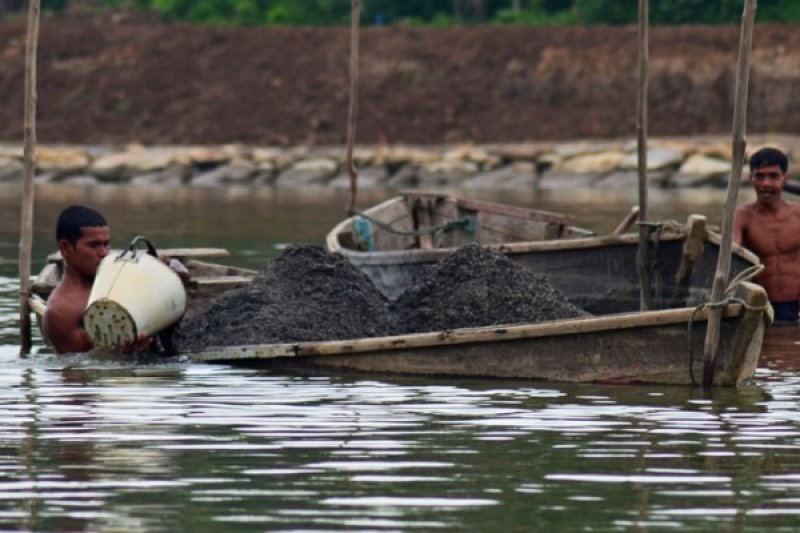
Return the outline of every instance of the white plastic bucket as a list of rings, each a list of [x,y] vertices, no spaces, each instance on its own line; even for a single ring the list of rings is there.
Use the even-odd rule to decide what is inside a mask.
[[[84,315],[84,326],[95,346],[117,348],[123,345],[126,338],[133,341],[140,335],[153,335],[176,323],[186,311],[187,295],[180,277],[171,269],[157,258],[143,250],[136,250],[133,242],[130,248],[121,253],[106,256],[99,266]]]

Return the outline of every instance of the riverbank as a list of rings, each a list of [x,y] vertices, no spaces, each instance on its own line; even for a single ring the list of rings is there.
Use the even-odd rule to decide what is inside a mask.
[[[412,145],[358,146],[353,156],[359,171],[359,187],[391,189],[449,187],[468,189],[558,189],[581,188],[616,189],[631,187],[637,182],[636,142],[632,139],[492,144]],[[132,144],[123,146],[89,146],[43,145],[37,149],[36,182],[86,185],[107,183],[114,184],[218,187],[232,184],[259,187],[285,188],[311,186],[349,188],[349,178],[343,161],[345,150],[342,146],[315,147],[311,146],[281,147],[234,144],[219,146],[147,146]],[[649,140],[648,175],[652,188],[724,187],[731,170],[730,140],[720,135],[685,138],[658,138]],[[0,144],[0,182],[21,182],[24,175],[22,144]],[[791,161],[800,161],[800,135],[757,135],[749,138],[749,151],[765,145],[780,147],[788,153]],[[795,179],[800,175],[800,168],[793,166],[790,173]]]
[[[347,140],[349,29],[340,27],[215,27],[161,22],[134,13],[105,16],[43,16],[38,53],[38,137],[41,142],[92,145],[136,143],[147,145],[218,145],[232,143],[263,146],[340,145]],[[622,138],[635,135],[637,31],[635,26],[560,27],[474,26],[442,29],[395,26],[362,29],[357,142],[364,144],[478,144],[551,140]],[[650,33],[649,130],[654,137],[730,134],[739,33],[738,26],[654,26]],[[800,87],[800,30],[792,24],[757,24],[754,38],[748,112],[748,131],[800,133],[800,114],[793,113]],[[0,141],[20,141],[23,137],[23,115],[25,19],[0,20],[0,94],[5,105],[0,108]]]

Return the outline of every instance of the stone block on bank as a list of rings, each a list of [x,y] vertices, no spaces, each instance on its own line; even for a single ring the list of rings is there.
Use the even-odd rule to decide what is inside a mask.
[[[49,147],[43,146],[36,149],[36,165],[38,170],[45,172],[50,172],[61,175],[80,173],[84,173],[88,170],[91,160],[88,154],[85,150],[68,147]]]
[[[711,157],[697,153],[689,157],[680,167],[678,173],[682,175],[693,175],[701,177],[710,178],[716,176],[729,174],[731,170],[731,163],[717,158]]]
[[[578,156],[582,156],[596,154],[606,152],[625,152],[625,141],[580,141],[561,143],[554,146],[553,151],[564,159],[569,159]]]
[[[564,158],[555,152],[546,152],[539,155],[535,162],[537,173],[541,174],[550,170],[560,168],[563,162]]]
[[[176,158],[174,151],[163,149],[147,149],[137,146],[123,152],[111,153],[97,157],[88,167],[88,172],[98,177],[102,181],[126,181],[136,175],[165,169],[172,165]]]
[[[372,188],[385,186],[388,178],[388,170],[384,167],[366,167],[358,170],[358,175],[357,186],[360,188]],[[338,175],[328,183],[331,188],[342,188],[349,189],[350,185],[350,177],[348,173],[345,172]]]
[[[0,143],[0,160],[9,159],[22,159],[24,156],[24,150],[22,144],[14,144]]]
[[[609,190],[638,189],[638,172],[629,170],[627,171],[617,171],[600,178],[592,185],[596,188],[600,188]],[[662,187],[672,174],[669,170],[659,170],[649,171],[647,176],[648,180],[648,187]]]
[[[95,159],[89,167],[89,173],[103,180],[114,181],[120,181],[124,179],[125,175],[127,160],[128,162],[127,153],[120,152],[103,155]]]
[[[172,164],[176,164],[188,166],[193,166],[201,170],[205,170],[219,166],[228,162],[230,158],[222,149],[214,147],[200,146],[185,146],[172,149]]]
[[[190,184],[198,186],[217,186],[225,184],[240,184],[249,182],[257,171],[256,165],[251,161],[241,159],[237,159],[229,163],[207,171],[196,174],[190,179]]]
[[[610,152],[603,152],[591,154],[579,155],[570,158],[563,161],[561,165],[561,169],[567,172],[582,174],[604,174],[612,171],[618,168],[625,156],[624,152],[616,151]]]
[[[285,150],[275,147],[256,147],[251,150],[251,159],[257,164],[268,162],[274,166]]]
[[[433,150],[428,150],[420,148],[401,145],[389,147],[384,154],[386,163],[392,165],[403,165],[410,164],[414,166],[419,166],[438,161],[439,157]]]
[[[415,187],[418,183],[418,178],[417,169],[411,165],[403,166],[393,174],[389,178],[385,185],[391,189],[401,189]]]
[[[648,148],[647,153],[647,170],[676,169],[684,162],[685,153],[677,149],[671,148]],[[638,154],[634,152],[626,154],[620,163],[620,169],[625,170],[638,170]]]
[[[96,176],[84,174],[76,175],[69,176],[60,181],[60,183],[72,185],[85,186],[97,185],[101,182]]]
[[[184,184],[189,177],[190,173],[189,168],[183,165],[174,165],[166,169],[147,173],[135,176],[131,179],[130,184],[136,186],[147,186],[151,185],[172,186],[176,186]]]
[[[331,159],[323,158],[312,158],[299,161],[280,174],[274,184],[279,187],[292,187],[318,185],[325,183],[335,175],[339,166],[337,162]]]
[[[471,161],[438,161],[424,165],[419,169],[418,176],[418,181],[419,185],[424,187],[435,186],[448,186],[458,184],[466,178],[476,174],[479,170],[479,166]]]
[[[491,145],[490,149],[492,153],[504,161],[535,161],[541,156],[546,153],[552,153],[554,148],[552,143],[547,144],[541,143],[520,143],[516,144],[511,144]]]
[[[459,186],[466,189],[485,189],[524,188],[533,189],[536,182],[536,171],[533,162],[518,162],[492,171],[480,173],[462,181]]]
[[[455,162],[466,161],[474,163],[481,168],[486,169],[496,168],[501,162],[500,157],[491,153],[484,148],[471,145],[463,145],[449,148],[442,154],[441,159],[444,162]]]
[[[9,158],[0,158],[0,182],[5,182],[5,183],[22,181],[24,177],[24,165],[20,160]]]
[[[726,161],[732,161],[732,150],[731,141],[725,140],[726,141],[721,140],[719,141],[702,144],[695,149],[695,155],[704,156],[708,158]]]
[[[677,172],[664,182],[664,188],[687,188],[710,187],[725,187],[727,178],[726,175],[716,174],[711,175],[691,174],[686,174]]]

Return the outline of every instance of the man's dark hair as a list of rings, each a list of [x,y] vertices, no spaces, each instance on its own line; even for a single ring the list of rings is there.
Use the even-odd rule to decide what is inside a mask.
[[[788,160],[786,155],[778,149],[767,147],[759,150],[752,154],[749,161],[749,167],[751,172],[763,167],[778,165],[783,173],[786,173],[788,169]]]
[[[59,242],[63,239],[68,240],[71,244],[75,245],[82,235],[82,227],[101,227],[109,225],[101,213],[89,207],[78,205],[73,205],[64,209],[60,214],[57,221],[56,230],[56,241]]]

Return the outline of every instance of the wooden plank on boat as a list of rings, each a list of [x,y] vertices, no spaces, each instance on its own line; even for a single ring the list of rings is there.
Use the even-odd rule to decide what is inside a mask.
[[[230,256],[229,250],[222,248],[165,248],[158,250],[160,253],[176,259],[189,258],[208,258],[226,257]],[[63,262],[60,252],[51,253],[47,258],[47,262]],[[122,250],[112,250],[111,253],[119,252]]]
[[[45,300],[36,294],[32,294],[28,299],[29,307],[37,316],[42,317],[46,310],[46,304]]]
[[[558,213],[541,210],[536,210],[481,200],[458,198],[456,201],[459,208],[474,211],[501,215],[513,218],[517,218],[547,222],[554,222],[564,224],[573,224],[575,221],[575,217]]]
[[[191,359],[224,361],[229,358],[238,359],[268,359],[278,357],[331,356],[434,346],[480,343],[501,340],[509,340],[573,335],[651,326],[686,323],[690,320],[701,322],[707,320],[708,310],[704,308],[697,311],[691,308],[682,308],[638,313],[628,313],[610,316],[553,321],[544,323],[470,328],[395,336],[343,340],[225,347],[210,347],[202,352],[188,355]],[[734,303],[725,308],[724,317],[736,317],[742,312],[742,304]]]
[[[220,286],[225,285],[233,285],[246,284],[252,282],[252,277],[233,275],[228,276],[205,276],[193,277],[190,282],[199,286],[210,285]]]
[[[249,359],[255,358],[266,359],[281,357],[291,357],[296,355],[296,344],[289,344],[277,344],[257,346],[224,347],[208,349],[206,352],[191,354],[190,358],[195,361],[208,361]],[[224,357],[219,356],[224,352]]]

